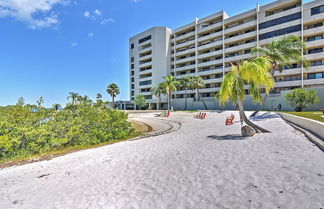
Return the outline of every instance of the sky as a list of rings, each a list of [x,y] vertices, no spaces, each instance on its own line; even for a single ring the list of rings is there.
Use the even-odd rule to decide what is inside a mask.
[[[101,93],[106,101],[111,99],[106,92],[107,84],[116,83],[120,88],[121,93],[116,100],[129,100],[129,79],[128,46],[130,37],[154,26],[167,26],[172,29],[176,28],[191,22],[197,17],[201,18],[225,9],[230,16],[255,8],[256,0],[246,0],[242,1],[234,0],[118,0],[0,0],[0,106],[16,104],[18,98],[22,96],[27,103],[35,103],[40,96],[44,97],[44,106],[49,107],[56,102],[63,105],[67,102],[68,92],[77,92],[81,95],[86,95],[95,100],[96,93]],[[269,3],[274,0],[259,0],[260,6]]]

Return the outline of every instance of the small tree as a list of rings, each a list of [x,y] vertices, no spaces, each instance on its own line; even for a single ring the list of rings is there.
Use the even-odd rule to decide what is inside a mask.
[[[41,107],[44,102],[44,101],[43,97],[40,97],[36,102],[39,108]]]
[[[319,103],[320,100],[318,96],[317,95],[317,91],[313,89],[307,91],[306,88],[298,88],[289,92],[285,97],[289,104],[294,107],[296,112],[301,112],[310,104],[314,104]]]
[[[61,105],[59,104],[54,104],[52,105],[53,109],[55,109],[57,111],[61,109]]]
[[[25,104],[25,99],[23,97],[19,97],[18,102],[17,100],[17,105],[20,106],[24,106]]]
[[[141,111],[141,108],[145,106],[146,104],[145,96],[143,95],[136,95],[134,99],[134,104],[138,106],[140,109]]]

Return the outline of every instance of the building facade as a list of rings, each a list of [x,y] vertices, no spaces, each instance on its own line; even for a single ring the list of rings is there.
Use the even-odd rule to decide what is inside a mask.
[[[281,0],[255,8],[248,11],[231,17],[222,11],[201,19],[196,18],[193,22],[173,30],[166,27],[155,27],[130,38],[130,100],[132,101],[137,94],[144,94],[150,103],[156,103],[156,98],[152,95],[151,91],[158,83],[163,81],[163,77],[167,75],[174,75],[177,79],[189,74],[202,77],[206,87],[200,90],[209,109],[216,109],[220,108],[214,95],[219,91],[224,75],[231,70],[231,63],[237,61],[244,60],[252,57],[251,51],[253,47],[265,45],[288,34],[293,34],[302,37],[307,46],[307,50],[302,52],[304,57],[311,61],[311,67],[307,69],[295,63],[284,68],[283,72],[276,71],[275,75],[276,85],[265,105],[267,109],[277,109],[279,104],[284,110],[290,108],[282,98],[289,90],[300,87],[313,88],[318,89],[320,95],[324,95],[324,0],[318,0],[303,4],[301,0]],[[172,106],[176,109],[184,109],[185,89],[179,89],[174,92]],[[198,100],[197,92],[193,90],[187,94],[189,109],[203,109],[202,102]],[[249,96],[246,102],[246,109],[254,109],[255,105]],[[312,107],[316,109],[318,105],[323,106],[324,102]],[[161,102],[166,102],[165,97]]]

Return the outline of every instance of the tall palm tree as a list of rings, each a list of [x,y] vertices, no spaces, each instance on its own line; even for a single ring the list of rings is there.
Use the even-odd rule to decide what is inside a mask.
[[[175,78],[174,76],[170,75],[165,77],[164,76],[164,81],[161,85],[163,86],[164,90],[168,96],[168,111],[170,111],[171,107],[172,99],[172,95],[173,91],[176,91],[179,83]]]
[[[38,107],[42,107],[41,106],[44,102],[44,100],[42,96],[35,102],[38,104]]]
[[[193,89],[197,90],[198,95],[204,106],[206,110],[208,110],[207,106],[199,90],[200,89],[201,89],[205,87],[205,84],[203,80],[200,76],[192,76],[191,79],[191,89]]]
[[[161,109],[160,108],[161,100],[161,96],[165,94],[166,94],[165,87],[164,89],[163,83],[159,83],[157,87],[153,88],[152,89],[152,96],[153,94],[156,98],[157,96],[158,101],[157,102],[157,110]]]
[[[69,92],[69,97],[68,95],[67,100],[71,99],[72,106],[73,105],[75,105],[78,99],[79,95],[78,93],[73,92]]]
[[[53,109],[55,109],[57,112],[61,107],[61,105],[59,104],[54,104],[52,105]]]
[[[187,110],[187,102],[188,92],[187,94],[188,89],[191,89],[193,81],[193,77],[191,76],[185,76],[181,78],[179,82],[181,83],[179,85],[180,87],[185,89],[185,110]]]
[[[224,105],[228,102],[231,97],[233,104],[238,104],[239,108],[240,118],[241,125],[243,125],[243,121],[248,125],[254,128],[257,132],[261,132],[265,133],[269,131],[255,124],[249,120],[246,116],[244,112],[245,89],[245,85],[248,84],[249,86],[249,92],[253,97],[255,101],[259,102],[263,101],[260,92],[260,88],[265,88],[266,94],[276,85],[273,78],[269,71],[271,64],[268,60],[263,57],[259,57],[248,60],[242,62],[238,64],[232,65],[232,70],[228,73],[225,76],[219,92],[218,92],[216,96],[220,103]]]
[[[118,85],[114,83],[113,83],[107,86],[107,92],[112,98],[113,109],[114,107],[115,109],[115,97],[120,94],[120,91]]]
[[[272,42],[262,47],[256,47],[252,49],[252,54],[259,55],[264,57],[270,61],[271,65],[271,75],[274,76],[274,72],[278,69],[281,73],[285,65],[286,66],[290,66],[293,62],[304,66],[308,69],[310,65],[309,61],[303,57],[302,52],[306,50],[306,44],[302,42],[302,41],[298,36],[294,35],[289,35],[281,38],[282,39],[272,41]],[[257,109],[251,116],[252,117],[256,115],[260,111],[264,104],[269,94],[265,94],[263,101],[259,105]]]

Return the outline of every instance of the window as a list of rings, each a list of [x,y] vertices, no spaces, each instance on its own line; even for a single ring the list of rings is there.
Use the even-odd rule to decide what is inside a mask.
[[[134,43],[131,44],[131,49],[134,49]]]
[[[152,95],[145,95],[145,97],[144,95],[145,99],[152,99]]]
[[[131,71],[131,76],[134,76],[134,71]]]
[[[135,87],[135,85],[133,84],[131,84],[131,89],[134,89]],[[132,94],[132,96],[133,96],[133,95]]]
[[[139,40],[139,44],[140,44],[151,39],[151,35],[148,36],[143,38]]]
[[[320,73],[311,73],[307,75],[307,78],[310,79],[319,79],[323,78],[323,73],[322,72]]]
[[[323,26],[323,22],[318,22],[320,23],[317,23],[310,25],[307,26],[307,29],[310,29],[319,27]]]
[[[323,52],[323,48],[314,48],[316,49],[312,49],[308,50],[308,54],[320,53]]]
[[[131,57],[131,62],[134,62],[134,57]]]
[[[134,69],[134,64],[131,64],[131,69]]]
[[[279,18],[275,19],[262,23],[259,24],[259,29],[262,29],[270,27],[281,24],[292,21],[296,20],[301,18],[301,12],[300,12],[293,14],[289,15]]]
[[[315,7],[311,9],[311,15],[315,15],[321,13],[323,13],[324,11],[324,5],[320,5],[322,6]]]
[[[322,61],[321,60],[319,61],[313,61],[311,62],[311,66],[317,66],[322,65]]]
[[[262,34],[259,35],[259,39],[261,40],[270,38],[283,35],[299,31],[301,31],[301,25],[294,25],[296,26],[292,26],[287,28],[281,29],[266,33]]]
[[[319,40],[323,39],[323,35],[316,35],[318,36],[309,37],[307,38],[307,42]]]
[[[134,77],[132,77],[131,80],[131,82],[134,82]]]
[[[145,85],[149,85],[152,84],[152,81],[150,80],[146,81],[142,81],[138,84],[141,86]]]
[[[134,96],[134,91],[131,91],[131,96]]]

